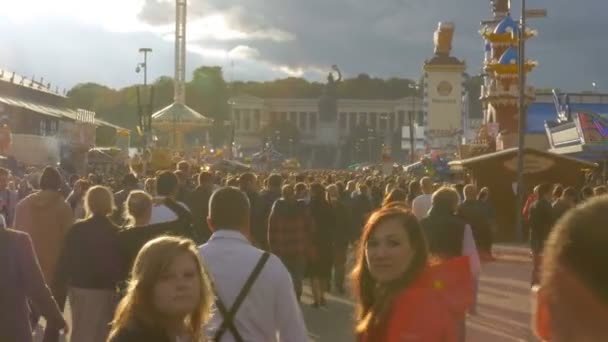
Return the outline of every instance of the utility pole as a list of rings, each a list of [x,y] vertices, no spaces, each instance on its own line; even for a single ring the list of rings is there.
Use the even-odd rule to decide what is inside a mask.
[[[148,54],[152,52],[152,48],[140,48],[138,52],[143,53],[144,57],[144,61],[138,64],[136,68],[136,73],[139,73],[143,68],[144,83],[143,87],[144,91],[148,98],[149,105],[142,105],[142,100],[140,98],[140,92],[138,87],[137,91],[138,96],[139,116],[140,128],[142,132],[143,136],[143,151],[142,156],[146,156],[147,152],[148,144],[148,140],[151,133],[151,112],[152,110],[151,105],[152,99],[152,95],[148,93],[147,80],[148,64],[147,60]],[[146,168],[146,162],[144,159],[144,173]]]
[[[518,146],[517,187],[517,210],[516,214],[517,220],[517,225],[516,232],[518,240],[523,240],[523,224],[524,220],[522,212],[524,204],[524,192],[525,188],[524,179],[524,169],[525,137],[527,113],[525,99],[526,76],[525,63],[525,49],[527,22],[527,17],[539,18],[546,17],[547,11],[543,9],[538,9],[526,10],[526,0],[522,0],[520,27],[518,37],[518,48],[519,98]]]

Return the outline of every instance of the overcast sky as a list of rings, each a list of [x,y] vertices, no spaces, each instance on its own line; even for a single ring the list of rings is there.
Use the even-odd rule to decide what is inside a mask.
[[[220,65],[225,67],[225,79],[266,80],[290,76],[302,76],[312,80],[322,80],[332,64],[338,64],[347,77],[363,73],[385,78],[395,77],[420,78],[422,63],[433,54],[432,35],[439,21],[453,21],[456,25],[453,54],[465,60],[470,74],[479,74],[483,55],[483,43],[479,35],[479,21],[490,18],[490,0],[190,0],[188,11],[188,74],[199,65]],[[135,66],[141,60],[137,48],[148,47],[155,49],[149,60],[150,79],[173,74],[174,1],[153,0],[0,0],[0,67],[30,77],[44,77],[45,81],[67,88],[81,82],[96,82],[119,88],[142,80],[135,72]],[[548,8],[549,18],[531,20],[529,24],[540,31],[539,36],[531,40],[527,50],[529,57],[539,60],[540,65],[531,76],[530,82],[537,87],[557,87],[571,91],[592,90],[591,82],[596,82],[599,90],[608,90],[608,46],[605,34],[608,28],[605,20],[608,4],[606,0],[528,0],[529,7]],[[515,0],[513,11],[519,14],[519,1]]]

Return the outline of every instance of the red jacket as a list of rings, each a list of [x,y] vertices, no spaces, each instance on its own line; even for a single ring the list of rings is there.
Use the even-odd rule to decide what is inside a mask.
[[[472,301],[472,278],[468,264],[468,257],[458,257],[445,262],[439,265],[428,267],[411,286],[404,290],[396,299],[383,332],[379,335],[384,337],[374,339],[369,335],[361,337],[361,342],[398,342],[403,341],[436,342],[458,342],[458,327]]]

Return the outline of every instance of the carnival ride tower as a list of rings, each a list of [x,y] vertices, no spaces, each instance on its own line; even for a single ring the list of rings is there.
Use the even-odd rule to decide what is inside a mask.
[[[510,0],[496,0],[492,1],[494,18],[483,22],[480,33],[485,41],[484,72],[484,84],[481,90],[481,99],[484,110],[484,123],[488,131],[497,141],[497,150],[516,146],[517,142],[519,115],[518,101],[519,97],[519,55],[518,51],[520,31],[520,24],[510,16]],[[523,64],[526,75],[537,66],[537,61],[526,59]],[[526,105],[533,101],[535,92],[533,87],[525,87]],[[527,29],[522,38],[526,40],[537,35],[537,30]]]
[[[175,52],[174,96],[174,103],[160,110],[152,115],[152,124],[153,128],[159,137],[160,144],[175,151],[183,151],[188,147],[194,147],[186,141],[186,135],[202,130],[201,129],[210,127],[213,121],[192,109],[186,105],[186,43],[187,21],[187,0],[176,0]],[[208,132],[205,132],[205,139],[199,139],[199,144],[208,141]]]

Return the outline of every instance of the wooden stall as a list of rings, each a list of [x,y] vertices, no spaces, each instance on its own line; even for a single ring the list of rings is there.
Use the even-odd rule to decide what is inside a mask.
[[[518,149],[512,148],[497,152],[462,160],[454,161],[449,163],[450,168],[455,172],[468,173],[478,188],[488,187],[490,191],[490,199],[495,209],[498,226],[498,239],[505,240],[513,240],[516,236],[516,217],[522,214],[516,212],[517,171]],[[565,186],[573,186],[579,188],[584,185],[586,174],[596,168],[597,164],[553,153],[537,150],[527,147],[524,151],[524,171],[525,199],[531,193],[536,185],[543,183],[561,184]]]

